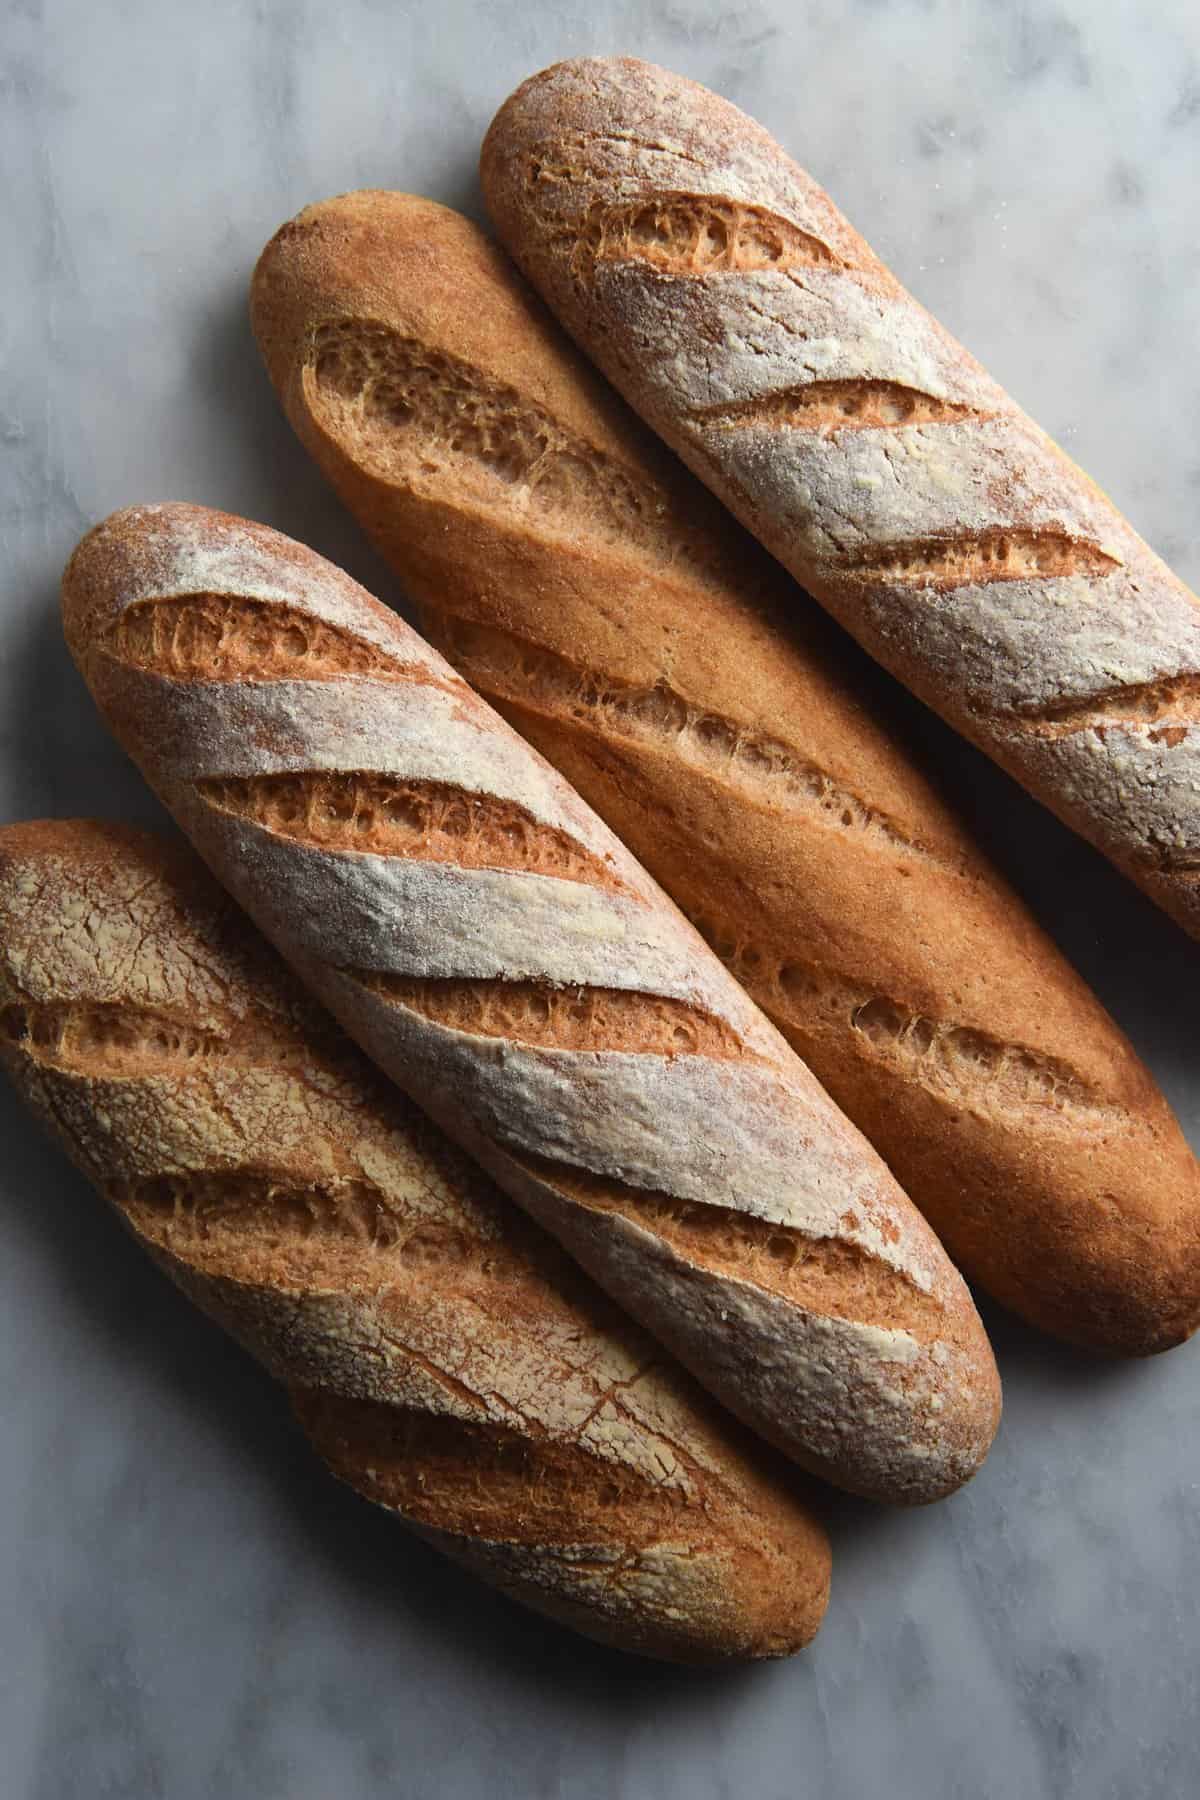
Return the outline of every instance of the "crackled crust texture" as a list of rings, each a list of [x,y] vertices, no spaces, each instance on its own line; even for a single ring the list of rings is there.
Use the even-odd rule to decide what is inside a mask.
[[[564,62],[532,78],[503,105],[484,142],[483,187],[501,238],[565,323],[636,407],[761,540],[882,663],[1125,871],[1193,935],[1200,935],[1200,612],[1195,599],[1092,483],[890,274],[817,186],[752,119],[704,88],[647,63],[617,58]]]
[[[220,877],[368,1052],[723,1401],[804,1466],[874,1497],[913,1502],[947,1493],[977,1468],[995,1429],[999,1400],[994,1362],[968,1293],[934,1236],[879,1160],[697,935],[590,809],[417,635],[322,558],[267,529],[197,507],[134,507],[97,527],[78,548],[63,580],[67,638],[104,715]],[[275,606],[274,627],[294,648],[286,674],[255,640],[252,673],[235,673],[238,651],[213,648],[223,675],[176,674],[126,654],[125,614],[148,601],[192,607],[205,594]],[[725,1262],[719,1233],[698,1244],[672,1209],[718,1209],[727,1236],[772,1226],[812,1279],[764,1286],[742,1261]],[[329,676],[329,629],[391,654],[390,672]],[[305,677],[311,643],[320,642],[319,673]]]
[[[269,371],[298,433],[419,602],[427,634],[476,688],[556,765],[675,899],[886,1161],[966,1271],[1036,1324],[1102,1350],[1145,1353],[1181,1341],[1200,1316],[1200,1172],[1167,1105],[1121,1034],[861,697],[857,656],[814,609],[799,617],[794,586],[649,435],[565,341],[503,255],[460,215],[416,197],[368,190],[309,207],[267,245],[252,281],[252,319]],[[600,1021],[530,984],[507,983],[505,1005],[442,982],[436,994],[492,1034],[586,1034]],[[776,409],[848,420],[861,430],[931,413],[915,389],[815,382]],[[724,1053],[711,1020],[661,1020],[658,1047],[703,1028],[708,1055]],[[761,1272],[763,1242],[741,1246]],[[794,1261],[785,1242],[764,1254]]]
[[[315,1446],[342,1478],[498,1587],[593,1637],[650,1655],[691,1662],[787,1653],[811,1639],[824,1610],[830,1566],[826,1538],[769,1452],[753,1444],[398,1092],[388,1086],[306,995],[190,853],[147,834],[80,820],[0,828],[0,1064],[146,1248],[185,1291],[285,1381]]]

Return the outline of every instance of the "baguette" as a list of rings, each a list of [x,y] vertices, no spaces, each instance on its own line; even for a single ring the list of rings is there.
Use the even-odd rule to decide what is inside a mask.
[[[564,62],[531,79],[501,107],[483,147],[483,187],[501,238],[566,324],[637,409],[767,546],[883,665],[1108,857],[1189,932],[1200,936],[1200,607],[1097,487],[894,279],[809,176],[751,119],[701,86],[643,62],[614,58]]]
[[[270,374],[295,429],[420,604],[425,635],[568,778],[725,956],[746,989],[884,1158],[966,1272],[1033,1323],[1092,1348],[1141,1354],[1182,1341],[1200,1319],[1200,1172],[1164,1099],[1122,1035],[881,722],[853,697],[854,653],[818,613],[797,619],[791,581],[651,439],[565,342],[506,260],[471,223],[442,207],[409,196],[366,191],[309,208],[274,237],[251,284],[253,322]]]
[[[456,1560],[527,1604],[600,1640],[649,1655],[690,1662],[784,1654],[811,1640],[827,1604],[828,1542],[775,1463],[604,1299],[398,1092],[384,1084],[308,998],[190,854],[146,833],[84,821],[49,821],[0,829],[0,1065],[141,1243],[181,1288],[289,1386],[299,1419],[333,1471]]]
[[[408,627],[324,559],[270,530],[198,507],[130,508],[89,533],[67,567],[63,595],[68,641],[103,715],[215,871],[362,1046],[727,1405],[805,1467],[872,1498],[918,1503],[950,1492],[977,1468],[998,1423],[999,1387],[989,1346],[963,1281],[887,1169],[634,859],[563,781]]]

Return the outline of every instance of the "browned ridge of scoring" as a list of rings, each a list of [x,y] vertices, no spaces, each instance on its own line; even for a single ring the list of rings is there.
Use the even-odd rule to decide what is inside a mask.
[[[221,1062],[236,1066],[277,1065],[299,1052],[299,1043],[289,1046],[278,1029],[261,1022],[230,1017],[219,1026],[200,1026],[178,1014],[121,1003],[74,1001],[37,1002],[17,1000],[0,1008],[0,1036],[38,1063],[83,1075],[125,1077],[186,1073],[202,1062]]]
[[[1162,726],[1148,734],[1152,742],[1165,742],[1172,747],[1182,740],[1189,726],[1200,723],[1200,673],[1189,671],[1163,676],[1147,682],[1112,687],[1021,710],[1021,720],[1029,722],[1040,736],[1070,735],[1079,730],[1127,726],[1137,728],[1143,725]]]
[[[574,1543],[578,1536],[578,1507],[599,1509],[653,1496],[656,1509],[684,1512],[689,1496],[680,1484],[656,1484],[628,1466],[591,1453],[576,1440],[541,1435],[527,1425],[519,1431],[492,1421],[436,1416],[402,1406],[330,1396],[317,1390],[297,1389],[292,1393],[300,1420],[321,1455],[337,1470],[344,1464],[353,1471],[353,1485],[378,1504],[394,1508],[414,1522],[439,1531],[458,1529],[473,1537],[503,1541],[517,1540],[535,1544]],[[644,1548],[661,1541],[662,1518],[645,1518]],[[457,1527],[450,1522],[459,1507],[463,1515]]]
[[[275,835],[315,848],[456,864],[461,867],[511,869],[621,891],[625,886],[605,862],[564,831],[541,821],[520,804],[491,794],[480,794],[443,782],[363,771],[312,770],[241,777],[205,777],[195,782],[196,791],[212,808],[250,822]]]
[[[290,1242],[312,1249],[321,1241],[345,1241],[360,1247],[401,1252],[410,1234],[425,1231],[431,1222],[406,1218],[392,1208],[382,1187],[361,1174],[301,1180],[290,1169],[271,1172],[253,1164],[228,1168],[189,1171],[107,1182],[106,1196],[137,1223],[138,1228],[181,1255],[185,1246],[204,1252],[219,1246],[224,1255],[246,1241],[250,1250]]]
[[[187,682],[298,679],[308,681],[334,680],[356,675],[378,680],[434,680],[432,674],[348,630],[319,619],[296,606],[239,595],[199,593],[173,597],[153,597],[129,604],[104,635],[100,648],[125,666]]]
[[[721,403],[695,410],[688,416],[701,427],[715,426],[732,430],[746,427],[773,425],[822,433],[885,428],[892,426],[951,422],[984,416],[968,405],[943,399],[894,380],[849,378],[845,379],[817,379],[789,388],[775,389],[744,400]]]
[[[555,987],[545,982],[491,978],[418,978],[350,967],[345,972],[373,992],[451,1030],[565,1051],[651,1054],[657,1056],[696,1055],[735,1060],[757,1060],[727,1021],[687,1002],[641,990],[579,986]]]
[[[946,862],[940,851],[887,812],[866,800],[785,739],[692,703],[662,679],[649,686],[635,685],[582,666],[515,633],[481,625],[448,611],[436,614],[438,637],[474,686],[507,706],[527,711],[544,708],[548,717],[570,721],[599,734],[610,732],[655,745],[723,781],[734,782],[755,802],[820,818],[831,827],[877,836],[892,850],[933,862]]]
[[[846,574],[868,581],[898,583],[914,587],[948,588],[1019,580],[1060,578],[1082,573],[1103,575],[1120,566],[1117,559],[1093,544],[1052,529],[1007,529],[968,535],[908,540],[858,547],[848,556]]]
[[[808,1234],[796,1228],[708,1202],[696,1202],[599,1176],[579,1166],[507,1151],[512,1160],[577,1203],[593,1211],[613,1213],[646,1230],[691,1264],[749,1284],[793,1303],[806,1312],[886,1329],[901,1326],[925,1345],[946,1334],[950,1323],[945,1306],[893,1265],[850,1240]]]
[[[780,1017],[808,1024],[804,1002],[818,1000],[825,1009],[839,1009],[848,1019],[852,1029],[867,1040],[875,1057],[903,1068],[907,1076],[933,1091],[955,1094],[961,1105],[982,1111],[1031,1108],[1060,1113],[1066,1125],[1120,1123],[1122,1109],[1102,1099],[1067,1061],[943,1017],[932,1017],[836,976],[831,970],[792,961],[778,971]],[[761,966],[756,964],[755,979],[763,979]],[[730,959],[736,968],[736,950]]]
[[[492,503],[512,506],[514,494],[549,517],[565,515],[584,498],[596,508],[593,528],[608,539],[661,553],[664,544],[657,523],[663,500],[653,484],[578,435],[546,409],[462,359],[370,320],[350,317],[326,322],[316,333],[312,370],[319,401],[353,408],[359,451],[382,476],[427,481],[439,471],[429,456],[450,457],[493,486]]]
[[[314,1269],[328,1278],[349,1259],[368,1253],[386,1253],[386,1261],[370,1279],[394,1285],[398,1280],[435,1270],[452,1272],[454,1281],[527,1277],[532,1264],[522,1248],[528,1234],[520,1222],[511,1240],[494,1232],[487,1236],[465,1212],[451,1222],[404,1209],[386,1189],[359,1170],[351,1174],[301,1178],[294,1169],[269,1170],[256,1163],[220,1169],[202,1169],[108,1180],[103,1191],[147,1241],[198,1272],[217,1271],[227,1278],[260,1283],[267,1271]]]
[[[788,270],[793,268],[844,267],[843,259],[818,237],[763,206],[683,192],[648,194],[629,204],[597,204],[589,210],[580,237],[581,246],[593,260],[639,260],[671,274],[706,274],[716,271]]]

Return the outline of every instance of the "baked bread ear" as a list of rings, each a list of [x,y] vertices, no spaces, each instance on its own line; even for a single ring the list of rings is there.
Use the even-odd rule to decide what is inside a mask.
[[[1119,866],[1189,932],[1200,936],[1200,722],[1200,606],[1106,497],[897,281],[811,178],[751,118],[698,84],[633,58],[563,61],[529,80],[499,109],[482,150],[483,189],[501,239],[569,329],[646,419],[765,545],[889,670]]]
[[[0,827],[0,1065],[138,1239],[181,1288],[290,1387],[301,1423],[336,1474],[496,1587],[591,1637],[648,1655],[692,1663],[783,1654],[810,1641],[826,1608],[829,1546],[785,1465],[722,1413],[344,1039],[188,851],[148,834],[83,820]]]
[[[1181,1342],[1200,1319],[1200,1171],[1166,1102],[1132,1048],[863,695],[861,656],[650,434],[570,345],[497,247],[462,216],[414,196],[368,190],[312,206],[279,231],[259,259],[250,294],[254,330],[293,427],[420,605],[423,630],[469,681],[571,781],[717,948],[746,989],[884,1158],[967,1274],[1035,1324],[1093,1349],[1142,1354]]]
[[[133,507],[95,528],[74,552],[62,588],[67,639],[105,718],[217,874],[363,1047],[721,1401],[805,1467],[870,1497],[916,1503],[946,1494],[977,1469],[997,1425],[1000,1391],[991,1352],[967,1290],[936,1239],[879,1159],[679,913],[589,807],[410,628],[320,557],[271,530],[200,507]]]

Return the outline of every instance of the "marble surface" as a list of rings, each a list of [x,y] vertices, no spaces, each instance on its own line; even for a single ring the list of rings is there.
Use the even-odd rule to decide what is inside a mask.
[[[409,1797],[832,1800],[1175,1799],[1200,1787],[1200,1347],[1141,1366],[1105,1366],[1052,1345],[988,1309],[1007,1390],[1006,1422],[984,1474],[952,1502],[911,1517],[830,1501],[837,1562],[832,1609],[816,1648],[791,1663],[719,1677],[658,1670],[575,1642],[479,1588],[320,1474],[269,1382],[169,1291],[5,1092],[0,1092],[0,1791],[6,1800]],[[5,0],[0,10],[0,149],[6,224],[0,261],[0,820],[53,812],[153,817],[155,808],[101,731],[58,638],[56,578],[77,534],[110,509],[139,499],[186,498],[244,511],[306,539],[393,600],[401,598],[290,438],[257,365],[243,308],[247,272],[267,235],[306,201],[357,185],[406,186],[478,213],[474,147],[496,104],[525,73],[563,54],[628,48],[696,75],[757,113],[816,172],[895,268],[1081,459],[1188,579],[1199,579],[1200,21],[1194,1],[772,0],[764,4],[550,0],[339,1]],[[999,856],[1146,1054],[1200,1144],[1200,1059],[1194,1005],[1200,948],[1187,943],[1098,860],[931,723],[916,723]]]

